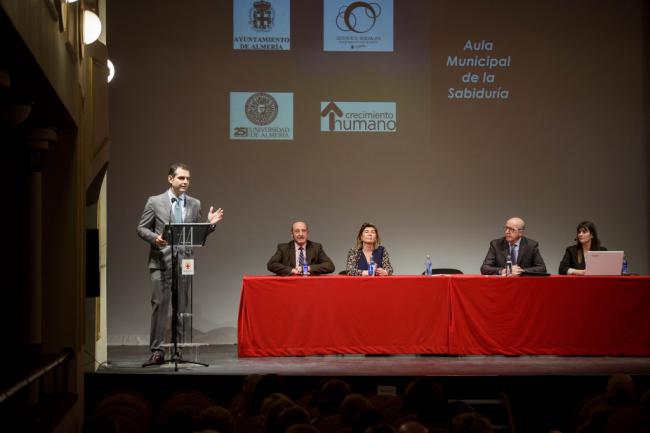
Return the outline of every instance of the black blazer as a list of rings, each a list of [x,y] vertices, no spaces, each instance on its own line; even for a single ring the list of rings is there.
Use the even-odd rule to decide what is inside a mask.
[[[291,269],[296,267],[295,248],[295,241],[289,241],[291,242],[278,244],[276,252],[269,260],[267,264],[267,269],[272,272],[278,275],[285,276],[290,275]],[[311,274],[325,274],[333,272],[335,268],[334,264],[324,251],[321,244],[315,242],[307,241],[305,251]]]
[[[520,243],[516,266],[520,266],[524,271],[531,272],[546,273],[546,267],[539,251],[538,242],[522,236]],[[509,246],[505,238],[499,238],[490,242],[489,249],[480,270],[483,275],[499,275],[506,266],[506,260],[509,250]]]
[[[567,274],[569,268],[584,270],[585,268],[585,260],[583,256],[581,262],[578,262],[578,245],[573,245],[566,248],[564,256],[559,266],[559,274],[563,275]],[[593,251],[608,251],[604,246],[600,246],[599,248]]]

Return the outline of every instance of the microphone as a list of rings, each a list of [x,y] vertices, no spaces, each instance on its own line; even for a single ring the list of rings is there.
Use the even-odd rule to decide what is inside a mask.
[[[512,276],[512,268],[513,264],[512,263],[512,259],[510,253],[508,253],[506,257],[506,276]]]

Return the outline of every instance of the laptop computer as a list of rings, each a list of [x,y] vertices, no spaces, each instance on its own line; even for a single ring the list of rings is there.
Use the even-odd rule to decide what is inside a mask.
[[[588,251],[585,257],[585,265],[586,275],[621,275],[624,251]]]

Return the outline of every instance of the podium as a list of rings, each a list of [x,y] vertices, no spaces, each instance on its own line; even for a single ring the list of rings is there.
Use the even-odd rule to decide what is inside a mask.
[[[192,328],[191,319],[192,315],[187,313],[178,311],[179,303],[179,274],[181,262],[179,264],[179,253],[192,255],[192,248],[204,246],[211,229],[211,223],[170,223],[164,226],[163,235],[163,239],[167,241],[171,248],[172,262],[172,340],[171,344],[172,350],[172,356],[164,363],[173,363],[176,372],[178,369],[178,364],[195,364],[205,366],[209,365],[205,363],[199,362],[195,359],[194,361],[184,360],[179,352],[178,331],[178,322],[179,318],[183,319],[183,327],[187,317],[191,318],[189,327],[190,333]],[[189,303],[191,306],[192,298],[191,294],[185,298],[189,298]]]

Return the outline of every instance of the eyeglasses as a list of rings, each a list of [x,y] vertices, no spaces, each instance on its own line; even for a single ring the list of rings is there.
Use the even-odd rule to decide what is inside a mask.
[[[512,227],[506,226],[504,226],[504,231],[507,232],[516,232],[521,231],[524,229]]]

